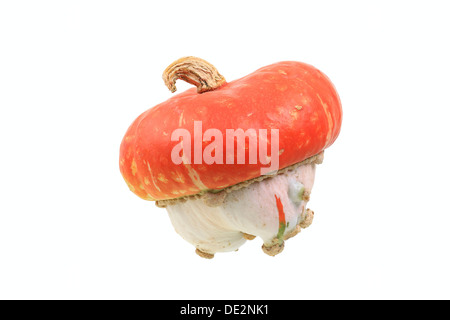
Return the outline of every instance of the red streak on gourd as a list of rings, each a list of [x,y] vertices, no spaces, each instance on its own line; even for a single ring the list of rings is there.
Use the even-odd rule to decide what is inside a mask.
[[[276,202],[279,218],[279,227],[277,237],[280,240],[284,239],[283,238],[284,232],[286,227],[286,223],[284,210],[283,205],[279,197],[276,196],[278,195],[274,195],[276,200]]]

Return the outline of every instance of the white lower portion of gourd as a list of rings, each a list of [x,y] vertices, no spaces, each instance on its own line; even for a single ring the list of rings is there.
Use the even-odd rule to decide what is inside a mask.
[[[315,173],[315,163],[302,165],[291,171],[251,184],[247,187],[231,192],[227,195],[223,202],[216,206],[212,206],[202,199],[195,199],[166,206],[168,213],[176,232],[202,252],[208,254],[219,252],[235,251],[246,242],[247,235],[259,236],[267,247],[272,247],[280,238],[280,216],[276,201],[275,194],[281,201],[285,217],[286,226],[282,237],[294,232],[305,218],[306,204],[309,199],[309,194],[313,186]]]

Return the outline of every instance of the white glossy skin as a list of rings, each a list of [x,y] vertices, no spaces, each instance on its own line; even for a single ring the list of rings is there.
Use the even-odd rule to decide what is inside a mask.
[[[229,193],[221,205],[213,207],[209,206],[201,199],[189,200],[185,202],[167,206],[168,213],[175,230],[187,241],[203,252],[211,254],[218,252],[236,251],[246,241],[244,234],[259,236],[267,247],[273,245],[279,231],[279,214],[276,203],[275,195],[280,198],[284,209],[286,225],[285,236],[294,230],[299,223],[303,221],[305,208],[308,198],[302,199],[303,191],[311,191],[314,182],[315,170],[315,164],[307,164],[298,167],[294,170],[251,184],[247,187]]]

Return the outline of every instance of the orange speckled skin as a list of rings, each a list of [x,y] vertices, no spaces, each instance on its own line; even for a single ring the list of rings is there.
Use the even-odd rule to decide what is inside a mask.
[[[187,90],[148,110],[139,116],[128,129],[122,142],[120,150],[120,170],[130,189],[141,198],[148,200],[162,200],[196,194],[204,190],[218,190],[260,176],[260,168],[270,166],[259,163],[248,165],[248,154],[246,154],[246,164],[183,164],[176,165],[171,161],[171,151],[180,141],[171,141],[171,133],[178,128],[186,128],[191,134],[191,146],[194,147],[194,121],[202,121],[203,134],[209,128],[219,129],[223,133],[224,158],[226,148],[225,129],[269,129],[279,129],[279,168],[281,169],[304,160],[319,153],[333,143],[339,134],[342,120],[342,110],[340,100],[334,86],[324,74],[310,65],[298,62],[287,61],[273,64],[262,68],[242,78],[225,84],[218,89],[200,94],[194,88]],[[203,141],[203,149],[212,142]]]

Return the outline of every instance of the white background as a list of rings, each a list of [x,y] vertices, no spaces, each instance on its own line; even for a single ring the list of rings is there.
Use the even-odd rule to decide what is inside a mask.
[[[449,185],[450,58],[448,5],[443,1],[110,1],[1,1],[0,13],[0,299],[417,299],[450,299],[450,234]],[[162,71],[174,60],[187,55],[199,56],[214,64],[227,80],[235,80],[265,65],[284,60],[306,61],[330,76],[341,97],[344,113],[341,135],[325,154],[325,162],[319,166],[309,207],[316,213],[313,225],[286,243],[285,250],[275,258],[264,255],[258,238],[246,244],[236,253],[217,254],[213,260],[199,259],[192,246],[175,233],[165,211],[131,193],[120,175],[118,161],[120,141],[131,122],[142,112],[172,96],[161,80]],[[179,92],[191,87],[187,84],[178,82]]]

